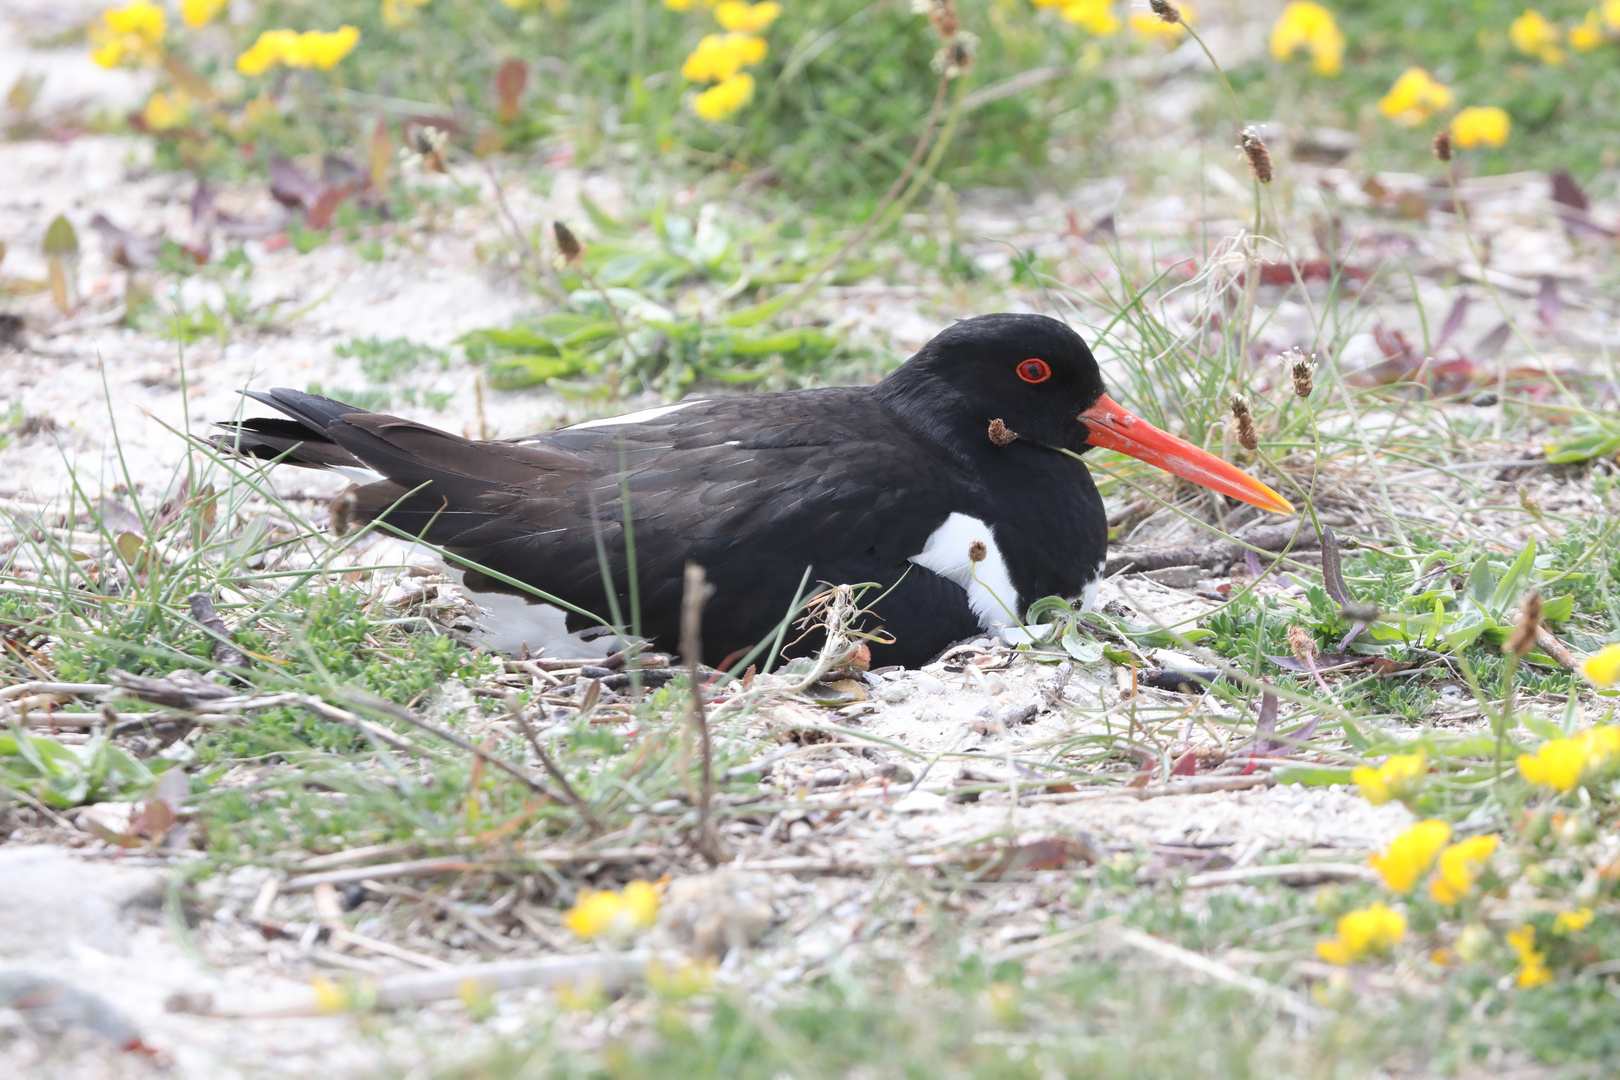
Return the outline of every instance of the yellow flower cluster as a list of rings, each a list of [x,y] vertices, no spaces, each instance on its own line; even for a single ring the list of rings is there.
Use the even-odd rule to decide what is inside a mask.
[[[1482,835],[1447,844],[1452,834],[1451,826],[1439,820],[1426,820],[1417,823],[1395,838],[1387,851],[1370,860],[1391,890],[1403,894],[1410,892],[1433,866],[1436,872],[1429,886],[1429,893],[1436,901],[1446,904],[1457,904],[1471,892],[1484,862],[1496,851],[1500,841],[1497,835]]]
[[[414,21],[418,9],[426,6],[431,0],[382,0],[380,14],[383,22],[387,27],[396,28],[408,25]]]
[[[761,62],[768,53],[767,43],[761,38],[739,33],[707,34],[683,62],[682,75],[692,82],[722,82],[733,77],[744,68]]]
[[[163,52],[162,43],[166,30],[166,16],[163,8],[146,0],[133,0],[121,7],[105,9],[89,27],[88,33],[92,46],[92,59],[103,68],[113,68],[125,63],[153,64],[160,60]]]
[[[1452,121],[1450,130],[1455,145],[1461,148],[1472,148],[1482,146],[1498,147],[1504,145],[1511,129],[1511,118],[1505,110],[1496,106],[1470,106],[1459,111]]]
[[[1386,852],[1371,859],[1371,864],[1380,874],[1389,888],[1398,893],[1408,893],[1429,869],[1440,851],[1450,839],[1451,829],[1447,823],[1437,820],[1425,820],[1417,823],[1395,838]]]
[[[564,915],[564,923],[576,935],[585,939],[601,937],[622,940],[653,925],[660,903],[656,886],[644,880],[635,880],[626,884],[621,891],[582,889],[573,907]]]
[[[1061,17],[1097,36],[1108,36],[1118,32],[1122,24],[1113,10],[1113,0],[1031,0],[1035,8],[1057,8]]]
[[[1582,673],[1590,680],[1599,686],[1610,687],[1620,680],[1620,644],[1611,644],[1581,663]],[[1616,15],[1620,17],[1620,0],[1615,0]]]
[[[1319,76],[1331,77],[1341,73],[1345,39],[1332,14],[1323,6],[1310,0],[1293,0],[1284,9],[1272,29],[1270,40],[1270,53],[1278,61],[1288,61],[1302,48],[1311,54],[1313,71]]]
[[[1353,770],[1351,778],[1362,796],[1374,805],[1381,805],[1391,800],[1404,798],[1427,772],[1425,753],[1420,750],[1412,754],[1391,756],[1377,768],[1362,766]]]
[[[1557,27],[1536,9],[1527,9],[1509,25],[1509,38],[1515,49],[1524,54],[1536,57],[1546,63],[1555,65],[1564,63],[1564,54],[1559,44],[1561,37]]]
[[[228,5],[229,0],[181,0],[180,9],[182,20],[189,27],[194,29],[207,25],[220,15]]]
[[[1534,754],[1521,754],[1517,762],[1520,773],[1530,782],[1551,787],[1560,792],[1570,791],[1592,773],[1603,768],[1620,755],[1620,727],[1602,726],[1592,728],[1573,736],[1549,740]]]
[[[1333,964],[1347,965],[1368,956],[1386,954],[1405,934],[1408,925],[1404,916],[1380,902],[1366,908],[1348,912],[1337,921],[1335,938],[1317,943],[1316,952],[1321,959]]]
[[[1097,36],[1110,36],[1118,32],[1123,25],[1114,8],[1114,0],[1031,0],[1035,8],[1055,8],[1063,19]],[[1177,5],[1181,15],[1181,22],[1168,23],[1151,12],[1136,10],[1128,14],[1129,27],[1144,37],[1172,42],[1186,35],[1186,23],[1196,21],[1196,11],[1190,3],[1182,2]]]
[[[1531,988],[1550,982],[1553,976],[1546,964],[1545,953],[1535,948],[1536,931],[1533,925],[1524,924],[1506,934],[1507,941],[1517,954],[1520,966],[1516,975],[1516,985],[1522,988]]]
[[[757,3],[748,3],[743,0],[722,0],[714,8],[715,20],[726,30],[740,33],[753,34],[761,32],[768,28],[780,14],[781,6],[773,0]]]
[[[693,98],[693,107],[698,116],[713,123],[729,118],[752,100],[755,89],[754,76],[742,69],[761,63],[768,53],[768,44],[756,35],[770,26],[781,13],[781,6],[773,0],[750,4],[743,0],[723,0],[713,6],[714,16],[726,33],[705,35],[684,61],[681,74],[690,82],[710,82],[715,84]],[[665,0],[666,6],[679,11],[690,10],[695,0]]]
[[[345,25],[336,30],[328,32],[308,31],[301,33],[287,29],[265,30],[252,47],[239,55],[236,60],[236,69],[244,75],[258,76],[279,63],[294,68],[312,67],[321,70],[330,70],[354,49],[361,33],[353,26]]]
[[[1380,112],[1405,126],[1414,127],[1427,121],[1433,113],[1449,109],[1454,104],[1455,96],[1452,90],[1435,80],[1426,69],[1411,66],[1396,80],[1391,89],[1379,102]]]
[[[1436,874],[1429,887],[1430,896],[1442,904],[1456,904],[1466,897],[1473,887],[1481,866],[1498,847],[1500,838],[1495,835],[1479,835],[1449,845],[1440,852],[1437,861]]]
[[[183,91],[176,89],[173,93],[157,92],[152,94],[142,111],[142,120],[149,131],[162,131],[171,130],[184,124],[189,115],[189,98]]]

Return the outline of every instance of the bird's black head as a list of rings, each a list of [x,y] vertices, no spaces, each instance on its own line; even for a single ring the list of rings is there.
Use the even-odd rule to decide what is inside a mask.
[[[1042,315],[1005,313],[974,317],[949,326],[873,390],[875,397],[913,428],[961,461],[1028,461],[1030,445],[1081,452],[1093,446],[1116,450],[1243,501],[1279,513],[1293,513],[1292,504],[1265,485],[1205,451],[1158,429],[1107,397],[1098,366],[1083,340],[1065,324]]]
[[[1007,430],[1032,443],[1083,451],[1088,432],[1078,416],[1099,401],[1105,390],[1097,364],[1082,338],[1062,322],[1043,315],[1000,313],[964,319],[942,331],[873,390],[883,403],[942,444],[953,448],[986,444],[989,422],[1000,419]]]

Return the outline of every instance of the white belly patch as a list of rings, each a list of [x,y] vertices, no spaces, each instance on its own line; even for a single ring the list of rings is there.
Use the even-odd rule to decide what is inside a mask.
[[[910,561],[955,583],[964,589],[970,606],[985,630],[1017,624],[1022,616],[1018,610],[1020,599],[1011,581],[1007,566],[995,541],[993,528],[981,520],[964,514],[953,512],[929,537],[922,552],[911,557]],[[976,541],[985,544],[986,557],[976,565],[970,558],[970,549]]]
[[[479,638],[492,648],[509,655],[520,656],[526,644],[530,653],[565,658],[588,658],[605,657],[623,648],[628,643],[613,633],[603,633],[588,640],[568,631],[566,624],[567,613],[556,606],[502,592],[474,592],[465,586],[463,568],[447,566],[446,571],[467,598],[482,609],[486,617],[478,620]]]

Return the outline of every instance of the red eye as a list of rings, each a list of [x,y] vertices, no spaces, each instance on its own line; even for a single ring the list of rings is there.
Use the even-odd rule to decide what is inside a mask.
[[[1023,380],[1030,383],[1042,383],[1051,377],[1051,368],[1044,360],[1031,358],[1021,362],[1016,369],[1018,376]]]

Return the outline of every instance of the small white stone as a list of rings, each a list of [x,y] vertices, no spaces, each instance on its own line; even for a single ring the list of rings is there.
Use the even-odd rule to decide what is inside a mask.
[[[904,702],[910,695],[910,688],[902,683],[889,683],[882,688],[881,697],[884,702],[891,704],[898,704]]]
[[[922,673],[918,673],[912,678],[918,691],[925,694],[938,695],[945,693],[946,686],[943,681],[933,676]]]
[[[935,812],[944,809],[947,804],[946,798],[940,794],[918,790],[910,793],[893,804],[891,808],[894,812],[904,813]]]

